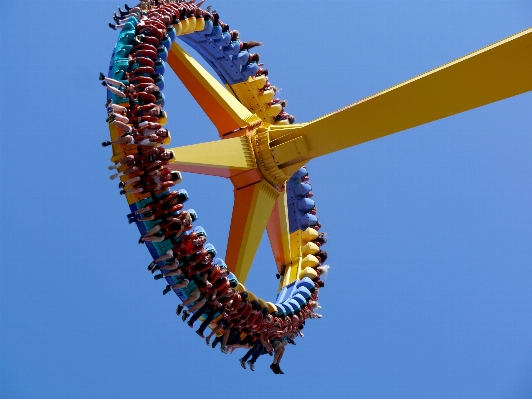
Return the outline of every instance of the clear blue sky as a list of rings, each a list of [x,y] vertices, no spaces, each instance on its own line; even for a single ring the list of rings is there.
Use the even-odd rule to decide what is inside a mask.
[[[327,247],[331,272],[320,295],[324,319],[307,322],[306,336],[288,349],[282,363],[285,376],[274,375],[269,369],[270,357],[260,357],[255,373],[239,368],[238,354],[228,355],[209,349],[174,313],[177,297],[160,295],[165,283],[154,281],[145,269],[150,260],[147,250],[136,243],[139,233],[126,222],[127,205],[108,175],[110,152],[99,144],[108,137],[104,106],[105,94],[96,77],[106,69],[117,35],[106,26],[118,4],[113,1],[30,2],[3,1],[0,15],[1,43],[1,239],[0,398],[86,398],[209,397],[225,395],[259,398],[286,397],[325,398],[532,398],[532,93],[526,94],[340,152],[308,164],[320,220],[330,237]],[[531,2],[211,1],[223,20],[241,32],[242,39],[262,41],[261,58],[298,121],[308,121],[532,26]],[[223,179],[186,174],[182,187],[187,189],[210,240],[224,256],[232,203],[232,185]],[[217,132],[176,78],[168,74],[165,93],[174,146],[217,139]],[[274,300],[277,284],[272,257],[265,238],[246,286],[264,298]]]

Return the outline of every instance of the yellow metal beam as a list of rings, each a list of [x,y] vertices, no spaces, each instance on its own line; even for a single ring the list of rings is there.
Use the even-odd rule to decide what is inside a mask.
[[[275,203],[280,193],[266,181],[261,182],[239,189],[235,190],[235,199],[226,255],[226,262],[230,269],[237,277],[240,282],[245,283],[258,247]]]
[[[221,137],[237,129],[261,123],[261,119],[246,108],[236,99],[192,57],[187,54],[179,45],[174,42],[168,55],[168,63],[182,82],[216,127]],[[240,134],[246,134],[244,129]]]
[[[172,168],[180,171],[224,177],[228,178],[240,173],[256,168],[257,166],[249,136],[242,136],[233,138],[187,146],[172,148],[175,157],[172,163]]]
[[[290,235],[289,231],[288,212],[286,191],[280,194],[275,203],[266,227],[270,243],[278,271],[282,271],[285,265],[289,264],[291,260]]]
[[[308,160],[459,113],[532,90],[532,28],[524,31],[414,78],[315,120],[303,126],[297,126],[292,132],[282,135],[282,131],[276,132],[277,137],[271,141],[270,146],[274,148],[295,139],[304,139],[309,151],[302,159]],[[294,150],[292,155],[283,154],[284,159],[297,159],[301,152]]]

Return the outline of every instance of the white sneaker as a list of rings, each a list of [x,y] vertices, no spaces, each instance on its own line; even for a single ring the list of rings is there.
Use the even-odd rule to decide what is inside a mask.
[[[250,369],[250,370],[254,371],[254,363],[250,361],[248,361],[247,364],[249,365]]]

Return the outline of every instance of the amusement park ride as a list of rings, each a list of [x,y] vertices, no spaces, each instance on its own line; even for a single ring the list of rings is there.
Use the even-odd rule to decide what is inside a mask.
[[[159,63],[167,63],[182,82],[215,126],[219,134],[220,140],[170,149],[176,154],[170,166],[174,170],[229,178],[234,186],[234,203],[225,261],[240,283],[245,282],[264,231],[266,229],[281,279],[277,300],[269,303],[267,308],[279,314],[291,314],[297,309],[302,281],[315,278],[311,269],[320,264],[314,255],[319,249],[311,242],[318,234],[310,227],[318,220],[308,213],[314,202],[304,196],[310,190],[301,179],[306,173],[304,166],[313,159],[375,139],[444,118],[532,90],[532,27],[519,33],[369,97],[307,123],[291,123],[274,118],[281,109],[271,105],[275,92],[264,89],[268,76],[243,73],[250,63],[238,64],[237,55],[230,55],[222,27],[206,17],[206,12],[189,3],[176,3],[175,6],[186,10],[167,27],[167,34],[160,42],[166,49],[158,50]],[[118,72],[123,71],[123,60],[131,46],[138,20],[132,17],[121,32],[110,66],[108,77],[126,81]],[[215,70],[219,80],[214,77],[177,44],[176,37],[190,46]],[[148,192],[126,195],[132,212],[154,200]],[[136,145],[113,145],[113,162],[117,162],[127,155],[137,153]],[[154,260],[169,250],[173,244],[169,240],[159,243],[146,243]],[[143,234],[158,222],[138,222],[139,231]],[[123,134],[115,125],[110,124],[111,139],[115,140]],[[115,103],[128,106],[123,98],[109,95]],[[188,296],[187,289],[174,291],[182,300]],[[156,12],[158,7],[152,7],[146,15]],[[167,277],[168,284],[174,284],[172,277]]]

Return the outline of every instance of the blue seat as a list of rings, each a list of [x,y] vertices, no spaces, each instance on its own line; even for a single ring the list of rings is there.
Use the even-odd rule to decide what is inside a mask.
[[[297,202],[297,206],[299,210],[306,213],[307,212],[312,209],[315,205],[315,202],[311,199],[307,198],[303,198]]]

